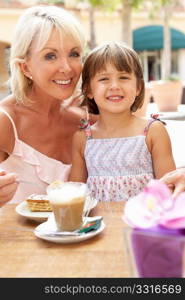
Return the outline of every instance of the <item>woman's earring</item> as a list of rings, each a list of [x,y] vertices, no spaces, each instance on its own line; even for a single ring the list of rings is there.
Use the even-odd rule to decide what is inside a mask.
[[[28,85],[32,86],[33,82],[33,77],[30,75],[31,76],[27,77],[28,81]]]

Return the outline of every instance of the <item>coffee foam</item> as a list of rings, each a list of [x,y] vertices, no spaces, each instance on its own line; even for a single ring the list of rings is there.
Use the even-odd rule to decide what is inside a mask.
[[[49,199],[51,203],[70,203],[74,201],[75,201],[75,199],[84,197],[87,193],[87,188],[85,184],[83,185],[78,184],[80,183],[73,183],[69,182],[64,184],[59,188],[50,189],[48,192]]]

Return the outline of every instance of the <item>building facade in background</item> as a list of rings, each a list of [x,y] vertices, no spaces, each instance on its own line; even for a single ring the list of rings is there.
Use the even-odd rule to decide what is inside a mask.
[[[154,19],[150,19],[147,11],[142,11],[138,12],[134,12],[132,19],[133,41],[133,47],[140,55],[144,68],[145,81],[156,80],[161,79],[161,64],[163,53],[163,40],[162,27],[163,23],[161,18],[157,15]],[[4,82],[6,82],[9,76],[8,61],[8,55],[11,44],[13,29],[19,17],[27,7],[37,4],[40,1],[33,0],[27,1],[19,0],[21,1],[0,0],[0,84],[2,91]],[[172,41],[172,72],[178,75],[181,80],[185,81],[185,5],[180,8],[182,9],[174,12],[170,22]],[[95,11],[95,22],[96,38],[97,44],[110,40],[121,41],[121,14],[119,9],[113,12],[103,11]],[[65,8],[70,10],[81,22],[84,28],[85,33],[88,41],[90,35],[89,20],[88,12],[85,6],[81,6],[75,5],[76,1],[74,0],[66,1]],[[181,2],[185,4],[185,0]]]

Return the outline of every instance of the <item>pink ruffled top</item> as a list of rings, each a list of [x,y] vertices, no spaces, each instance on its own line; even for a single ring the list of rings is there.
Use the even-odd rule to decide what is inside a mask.
[[[15,143],[14,148],[12,152],[6,160],[1,163],[1,168],[8,172],[15,172],[19,175],[19,179],[22,180],[34,182],[37,184],[33,185],[24,183],[20,183],[16,192],[10,203],[20,202],[26,199],[29,195],[33,193],[42,194],[46,194],[46,187],[52,182],[56,180],[67,181],[71,165],[65,164],[59,161],[49,157],[41,153],[35,149],[18,138],[18,136],[15,124],[11,117],[4,109],[0,108],[0,111],[4,113],[9,119],[12,124],[15,136]]]

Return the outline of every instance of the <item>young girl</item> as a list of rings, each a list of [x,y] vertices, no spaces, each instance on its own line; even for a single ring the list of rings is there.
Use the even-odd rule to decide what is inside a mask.
[[[84,129],[75,133],[73,141],[72,160],[72,167],[69,180],[76,181],[87,182],[89,188],[93,197],[100,201],[116,201],[127,200],[131,197],[139,193],[151,178],[161,178],[165,173],[175,169],[175,165],[172,153],[170,140],[167,132],[161,121],[153,118],[149,120],[136,117],[133,113],[142,106],[144,99],[144,82],[142,70],[137,53],[133,50],[119,43],[112,42],[96,48],[89,54],[85,61],[82,74],[82,89],[87,102],[88,108],[90,113],[99,114],[97,122],[91,126],[84,124]]]

